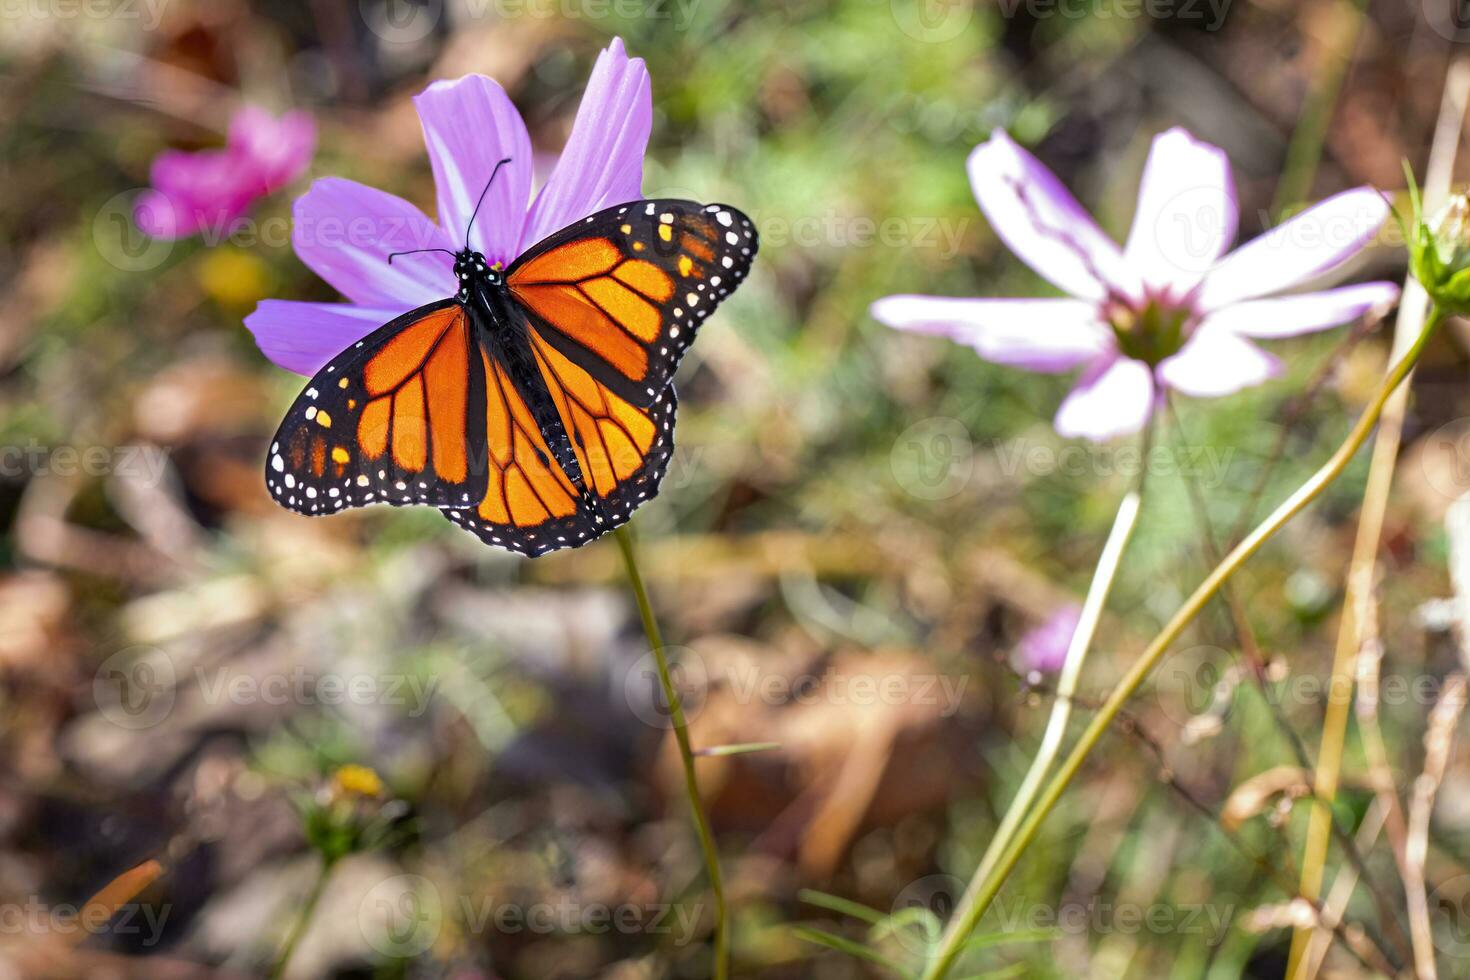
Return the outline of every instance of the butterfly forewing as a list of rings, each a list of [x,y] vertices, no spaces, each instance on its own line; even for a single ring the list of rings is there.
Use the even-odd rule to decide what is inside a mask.
[[[428,504],[443,507],[471,507],[484,496],[487,477],[485,434],[486,374],[465,307],[448,299],[405,313],[352,346],[319,370],[285,416],[268,453],[266,479],[271,495],[282,505],[304,514],[322,514],[369,503]]]
[[[757,248],[757,233],[747,216],[724,204],[701,205],[691,201],[657,200],[635,202],[604,210],[553,235],[524,254],[509,269],[505,283],[542,338],[631,406],[650,406],[667,385],[700,324],[746,275]]]

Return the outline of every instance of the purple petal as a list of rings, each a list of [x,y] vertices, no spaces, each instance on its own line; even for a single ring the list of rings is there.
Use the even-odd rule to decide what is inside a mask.
[[[316,133],[315,124],[309,115],[301,111],[288,112],[278,120],[266,111],[254,106],[245,106],[231,120],[228,139],[230,150],[237,158],[247,163],[253,177],[263,192],[273,191],[288,184],[306,170],[315,149]]]
[[[1134,220],[1123,255],[1149,286],[1179,297],[1189,293],[1215,264],[1234,239],[1238,221],[1238,208],[1228,157],[1218,147],[1196,140],[1182,128],[1175,128],[1155,137],[1143,175]]]
[[[227,231],[232,221],[239,213],[239,207],[233,203],[228,207],[213,206],[207,211],[192,207],[157,190],[150,189],[140,193],[134,204],[133,219],[138,228],[150,237],[171,240],[190,236],[204,228],[219,229],[222,237]]]
[[[1059,299],[970,299],[901,295],[879,299],[870,307],[874,318],[895,329],[939,335],[971,346],[982,356],[994,362],[1040,372],[1062,372],[1091,361],[1110,348],[1110,332],[1098,321],[1096,305],[1081,300]]]
[[[1390,212],[1382,193],[1370,187],[1362,187],[1336,195],[1261,235],[1222,259],[1204,278],[1198,298],[1198,309],[1208,312],[1245,300],[1279,291],[1315,277],[1344,262],[1370,242]]]
[[[403,307],[374,308],[332,303],[313,303],[264,299],[244,321],[253,334],[260,349],[272,362],[290,371],[309,376],[314,374],[332,358],[369,333],[406,311]]]
[[[135,218],[140,228],[154,237],[177,238],[203,231],[209,232],[217,241],[226,235],[233,220],[245,211],[256,193],[249,181],[243,179],[238,161],[228,151],[208,150],[195,153],[167,151],[154,158],[150,172],[153,190],[141,196],[135,208]]]
[[[628,59],[620,38],[614,38],[609,47],[599,54],[562,155],[531,208],[520,243],[522,250],[567,226],[602,209],[641,198],[643,159],[652,124],[651,85],[643,59]]]
[[[1126,269],[1116,243],[1103,234],[1089,215],[1049,170],[1012,140],[1004,131],[998,129],[989,141],[977,147],[969,156],[968,169],[975,197],[998,237],[1037,273],[1070,295],[1093,300],[1104,298],[1109,285],[1125,294],[1137,296],[1140,284],[1137,276]]]
[[[412,204],[391,194],[342,178],[326,178],[315,181],[308,192],[294,202],[293,249],[303,262],[350,301],[363,306],[409,308],[453,295],[457,289],[450,256],[435,252],[400,256],[389,265],[390,252],[427,248],[453,248],[453,243]]]
[[[1105,356],[1090,369],[1063,401],[1054,421],[1055,431],[1066,437],[1080,437],[1100,442],[1115,437],[1135,433],[1142,429],[1154,407],[1155,389],[1149,368],[1142,362],[1128,358]]]
[[[1080,620],[1081,606],[1074,603],[1069,603],[1060,607],[1040,625],[1027,632],[1017,647],[1021,669],[1027,672],[1050,673],[1060,671],[1065,663],[1068,650]]]
[[[1392,282],[1374,282],[1313,293],[1238,303],[1208,315],[1202,323],[1201,329],[1218,329],[1253,338],[1268,339],[1290,337],[1337,326],[1356,319],[1374,308],[1388,309],[1398,299],[1399,287]]]
[[[1170,387],[1194,397],[1215,397],[1227,395],[1264,382],[1278,375],[1282,369],[1280,361],[1242,337],[1225,330],[1200,328],[1196,330],[1180,351],[1161,362],[1158,369],[1161,380]]]
[[[475,207],[498,162],[508,157],[511,162],[502,167],[489,189],[468,239],[489,261],[507,264],[516,256],[529,200],[533,163],[530,140],[523,121],[508,96],[496,82],[482,75],[468,75],[454,81],[435,82],[414,99],[423,128],[437,190],[439,221],[447,236],[457,242],[463,241]]]

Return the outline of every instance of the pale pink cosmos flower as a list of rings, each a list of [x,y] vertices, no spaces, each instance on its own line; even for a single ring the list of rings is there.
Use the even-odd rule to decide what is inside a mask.
[[[1312,280],[1345,262],[1368,244],[1390,211],[1381,193],[1366,186],[1333,196],[1226,255],[1238,227],[1238,206],[1228,160],[1223,151],[1175,127],[1155,138],[1144,170],[1132,228],[1122,249],[1110,240],[1051,172],[1000,130],[973,151],[967,164],[974,194],[998,237],[1026,264],[1069,296],[1055,299],[954,298],[908,295],[883,297],[872,305],[873,317],[894,328],[944,336],[969,345],[989,361],[1052,374],[1082,367],[1081,377],[1058,411],[1054,425],[1061,435],[1103,440],[1140,431],[1167,389],[1198,397],[1222,397],[1279,375],[1281,362],[1251,341],[1299,335],[1339,325],[1396,300],[1399,288],[1390,282],[1377,282],[1274,298],[1263,298]]]
[[[285,186],[305,171],[315,151],[316,127],[309,114],[295,110],[277,118],[261,108],[246,105],[232,118],[224,148],[197,152],[166,151],[153,160],[150,177],[153,187],[138,198],[133,215],[139,228],[154,238],[178,239],[202,232],[222,237],[230,232],[234,223],[255,200]]]

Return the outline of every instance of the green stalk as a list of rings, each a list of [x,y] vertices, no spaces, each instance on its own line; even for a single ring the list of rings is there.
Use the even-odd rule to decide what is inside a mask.
[[[1169,648],[1232,575],[1270,539],[1340,475],[1373,430],[1387,402],[1412,369],[1444,315],[1436,308],[1410,350],[1395,364],[1341,446],[1319,470],[1230,552],[1202,583],[1149,645],[1112,691],[1043,793],[1040,801],[1016,835],[1016,840],[983,883],[974,887],[976,898],[958,919],[958,926],[948,930],[939,954],[924,975],[924,980],[939,980],[946,975],[1014,867],[1116,716]]]
[[[669,707],[670,719],[680,754],[688,802],[696,829],[715,906],[715,929],[714,980],[725,980],[728,976],[729,923],[718,854],[708,818],[699,793],[694,763],[695,755],[690,743],[687,722],[678,693],[674,685],[661,634],[637,563],[631,536],[624,525],[612,531],[622,555],[629,579],[640,613],[644,630],[654,656],[663,693]]]
[[[269,974],[270,980],[277,980],[284,976],[290,960],[305,932],[323,894],[334,864],[335,863],[323,857],[319,864],[318,871],[310,892],[295,920]]]
[[[989,843],[980,864],[950,922],[951,931],[964,921],[968,907],[976,899],[978,891],[1010,844],[1059,752],[1070,717],[1078,681],[1102,611],[1134,528],[1142,498],[1141,489],[1134,489],[1123,498],[1096,568],[1058,679],[1052,709],[1042,741],[1021,786]],[[941,949],[950,938],[947,932],[941,940]]]

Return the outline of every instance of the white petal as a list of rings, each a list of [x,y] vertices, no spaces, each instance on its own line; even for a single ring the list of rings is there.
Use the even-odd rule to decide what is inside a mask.
[[[1208,315],[1200,329],[1221,329],[1244,336],[1265,339],[1289,337],[1329,328],[1351,321],[1376,308],[1388,308],[1398,299],[1399,286],[1388,282],[1375,282],[1319,292],[1238,303]]]
[[[1126,270],[1119,247],[1100,230],[1091,217],[1048,169],[1014,142],[1000,129],[989,140],[972,151],[967,165],[977,201],[998,237],[1038,274],[1071,295],[1087,299],[1102,299],[1110,285],[1129,295],[1138,295],[1139,279]]]
[[[1200,328],[1178,353],[1160,363],[1158,371],[1162,381],[1169,387],[1194,397],[1215,397],[1227,395],[1264,382],[1278,375],[1282,369],[1279,360],[1245,339],[1228,331]]]
[[[1145,363],[1127,358],[1119,357],[1100,361],[1078,384],[1062,402],[1053,424],[1060,435],[1100,441],[1137,432],[1143,428],[1153,410],[1155,393],[1151,372]]]
[[[1383,195],[1373,188],[1363,187],[1336,195],[1252,240],[1220,261],[1204,278],[1197,301],[1199,310],[1212,311],[1240,301],[1275,293],[1320,275],[1350,258],[1369,243],[1390,212]]]
[[[1137,207],[1123,258],[1152,287],[1180,297],[1192,290],[1225,252],[1234,239],[1238,221],[1238,207],[1228,158],[1220,148],[1197,140],[1181,128],[1174,128],[1155,138],[1142,176]]]
[[[1110,347],[1110,332],[1098,319],[1095,305],[1084,301],[1061,299],[972,299],[900,295],[877,300],[870,309],[875,319],[897,329],[939,335],[970,345],[982,356],[994,362],[1042,372],[1065,371],[1091,361]]]

